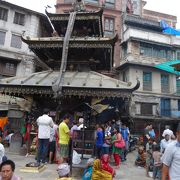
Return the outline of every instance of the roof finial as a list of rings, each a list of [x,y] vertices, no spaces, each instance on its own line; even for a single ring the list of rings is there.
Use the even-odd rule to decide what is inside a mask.
[[[85,5],[84,0],[74,0],[73,7],[74,11],[79,11],[77,12],[85,11]]]

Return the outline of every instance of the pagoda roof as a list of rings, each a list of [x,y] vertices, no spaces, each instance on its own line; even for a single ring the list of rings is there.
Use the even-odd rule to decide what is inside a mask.
[[[139,82],[134,86],[130,83],[123,82],[121,81],[104,75],[93,71],[86,72],[70,71],[66,71],[64,77],[62,88],[62,92],[64,96],[82,96],[105,97],[130,97],[131,93],[135,90],[139,88]],[[44,95],[53,96],[53,91],[52,87],[58,79],[59,75],[59,71],[55,71],[49,70],[31,74],[26,76],[20,77],[16,77],[0,79],[0,93],[3,93],[11,95]]]
[[[103,8],[101,8],[97,11],[77,11],[76,18],[76,20],[82,20],[95,19],[99,19],[99,17],[101,17],[103,13]],[[49,13],[46,9],[45,11],[46,13],[49,18],[52,22],[55,21],[60,21],[69,20],[69,16],[71,12],[63,13]]]
[[[76,14],[75,23],[73,29],[74,31],[72,32],[78,31],[83,29],[83,27],[88,28],[86,29],[91,29],[91,33],[94,35],[101,36],[103,36],[102,16],[103,12],[103,8],[99,9],[101,10],[95,11],[77,11]],[[58,34],[61,36],[64,36],[65,31],[63,30],[67,28],[67,26],[71,12],[58,14],[59,13],[49,13],[46,9],[46,13]]]
[[[91,47],[93,46],[91,44],[99,45],[103,47],[108,47],[110,45],[115,45],[113,44],[117,41],[118,37],[116,34],[115,36],[111,37],[87,37],[89,36],[83,37],[71,37],[69,41],[70,43],[69,47],[73,47],[73,43],[74,44],[78,43],[80,45],[78,46],[76,45],[75,47],[80,47],[80,46],[88,48],[88,43],[90,48]],[[41,48],[46,47],[44,48],[51,47],[49,48],[58,47],[62,47],[64,39],[64,37],[49,37],[35,38],[31,38],[26,36],[26,37],[23,36],[21,40],[29,45],[29,48]],[[87,43],[87,44],[85,47],[84,45]],[[96,47],[95,45],[94,47]]]
[[[71,37],[68,48],[69,48],[69,52],[68,63],[74,63],[76,64],[80,61],[85,64],[90,63],[89,59],[93,58],[99,61],[97,65],[97,70],[103,66],[106,70],[109,69],[110,64],[112,67],[113,57],[113,53],[110,53],[106,51],[109,49],[113,52],[114,48],[114,45],[117,40],[117,36],[115,36],[111,38],[105,37],[86,37],[82,38],[76,37]],[[64,38],[62,37],[58,37],[36,38],[27,38],[22,37],[22,40],[29,45],[29,48],[44,62],[49,66],[54,69],[57,66],[59,70],[61,59],[63,46],[63,42]],[[75,63],[73,57],[75,52],[76,56],[78,54],[82,56],[78,58],[76,57],[75,59]],[[93,54],[97,54],[94,57]],[[71,62],[72,58],[73,60],[73,62],[72,62]],[[88,51],[87,53],[85,52]]]

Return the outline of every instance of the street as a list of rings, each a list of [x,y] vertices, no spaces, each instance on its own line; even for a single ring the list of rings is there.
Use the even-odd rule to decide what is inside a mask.
[[[20,169],[24,167],[25,165],[26,164],[30,162],[34,162],[34,156],[25,157],[23,156],[11,154],[7,153],[9,159],[13,160],[16,164],[16,168],[15,173],[23,179],[28,180],[36,179],[39,180],[54,180],[57,178],[57,174],[56,170],[57,166],[56,164],[48,164],[46,165],[47,167],[43,172],[39,173],[28,173],[20,172]],[[135,166],[134,167],[134,162],[136,155],[136,151],[129,153],[127,161],[122,163],[120,167],[120,169],[116,170],[116,178],[115,176],[114,180],[138,180],[141,178],[142,180],[146,180],[150,179],[145,176],[145,169],[143,168],[139,168]],[[81,180],[82,170],[77,169],[73,169],[73,179],[76,180]]]

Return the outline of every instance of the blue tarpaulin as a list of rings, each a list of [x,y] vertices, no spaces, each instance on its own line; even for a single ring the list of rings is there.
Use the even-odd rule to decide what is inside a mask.
[[[160,24],[163,30],[163,34],[164,33],[172,35],[180,36],[180,30],[178,30],[169,26],[163,19],[162,21],[161,19]]]

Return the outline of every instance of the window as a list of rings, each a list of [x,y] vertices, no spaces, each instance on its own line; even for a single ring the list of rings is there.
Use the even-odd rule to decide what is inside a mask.
[[[161,92],[164,93],[169,93],[169,76],[167,75],[161,75]]]
[[[11,47],[12,47],[20,49],[22,45],[22,43],[21,36],[16,35],[12,34],[11,43]]]
[[[25,21],[25,15],[17,12],[15,12],[14,19],[14,24],[24,25]]]
[[[105,35],[109,36],[112,36],[114,33],[114,19],[110,18],[105,18],[104,26],[105,32],[104,31]]]
[[[98,0],[84,0],[87,2],[94,3],[98,3]]]
[[[0,31],[0,45],[4,45],[5,41],[6,32]]]
[[[150,72],[143,72],[143,90],[148,91],[152,91],[152,73]]]
[[[3,61],[1,62],[0,63],[0,74],[8,76],[9,75],[10,76],[14,76],[16,73],[17,64],[16,64],[9,62],[5,61],[7,62]]]
[[[179,94],[180,94],[180,79],[177,79],[176,82],[176,93]]]
[[[7,9],[0,7],[0,19],[6,21],[7,21],[8,15],[8,9]]]
[[[161,98],[161,116],[171,116],[171,112],[170,99]]]
[[[180,111],[180,100],[178,100],[178,111]]]
[[[115,7],[115,0],[105,0],[105,6],[110,7]]]
[[[141,115],[153,115],[153,105],[149,103],[141,103]]]
[[[149,44],[145,43],[140,43],[140,54],[146,56],[158,58],[164,58],[168,60],[172,59],[173,56],[171,51],[166,49],[167,48],[162,49],[162,47]]]
[[[176,54],[176,59],[179,60],[180,60],[180,51],[177,51]]]

